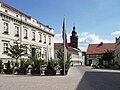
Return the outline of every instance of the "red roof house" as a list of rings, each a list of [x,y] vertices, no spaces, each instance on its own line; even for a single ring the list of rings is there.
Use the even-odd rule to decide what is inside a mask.
[[[91,66],[92,65],[97,65],[99,62],[99,58],[101,58],[104,53],[108,51],[115,51],[115,45],[117,44],[113,43],[105,43],[101,42],[100,44],[89,44],[88,47],[86,54],[87,56],[87,62],[86,60],[87,64],[87,65]]]

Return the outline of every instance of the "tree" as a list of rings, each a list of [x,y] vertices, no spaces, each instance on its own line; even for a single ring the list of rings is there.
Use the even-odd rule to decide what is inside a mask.
[[[59,64],[62,69],[64,69],[64,50],[60,49],[59,50],[57,53],[57,56],[59,60],[58,61]],[[65,61],[65,69],[67,69],[67,71],[70,67],[71,61],[72,63],[71,58],[71,54],[68,54],[67,52],[67,61]]]
[[[26,55],[26,49],[27,47],[22,44],[19,44],[16,40],[15,45],[8,44],[11,46],[8,48],[9,53],[8,51],[8,55],[10,56],[11,56],[11,57],[16,59],[17,60],[22,56]]]
[[[109,51],[109,50],[103,54],[102,59],[104,61],[108,62],[109,65],[113,59],[114,61],[114,52],[113,51]]]

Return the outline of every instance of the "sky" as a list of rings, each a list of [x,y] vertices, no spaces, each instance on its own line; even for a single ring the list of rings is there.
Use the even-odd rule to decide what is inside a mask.
[[[77,34],[79,39],[78,38],[78,43],[79,47],[82,51],[86,51],[87,49],[88,44],[95,43],[101,43],[99,42],[108,43],[115,43],[115,38],[119,36],[120,36],[120,0],[1,0],[21,11],[29,15],[46,25],[48,25],[53,28],[54,28],[55,35],[54,42],[57,43],[62,42],[62,36],[61,38],[62,29],[62,25],[64,16],[66,16],[66,26],[67,36],[68,42],[70,42],[70,38],[73,27],[75,24]]]

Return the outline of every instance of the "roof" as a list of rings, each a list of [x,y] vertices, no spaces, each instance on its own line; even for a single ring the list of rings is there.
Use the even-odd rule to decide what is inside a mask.
[[[11,10],[12,10],[26,17],[30,19],[32,17],[24,13],[13,7],[9,5],[2,1],[0,1],[1,4],[2,2],[2,5],[10,9]],[[38,21],[36,22],[48,28],[47,26]]]
[[[55,48],[63,46],[63,43],[54,43],[54,46]]]
[[[82,51],[78,48],[74,48],[70,46],[70,43],[68,43],[68,50],[70,51],[75,50],[78,51]],[[54,48],[58,48],[63,47],[63,43],[54,43]]]
[[[89,44],[88,47],[86,55],[87,54],[102,54],[109,50],[110,51],[115,51],[115,43],[102,43],[98,44]]]

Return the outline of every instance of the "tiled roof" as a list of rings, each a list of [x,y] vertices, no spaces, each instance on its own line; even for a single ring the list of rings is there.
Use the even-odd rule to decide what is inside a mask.
[[[87,54],[101,54],[107,51],[108,50],[115,51],[115,43],[102,43],[98,44],[89,44],[87,51],[86,55]]]
[[[68,43],[68,50],[71,51],[74,49],[74,50],[81,51],[79,48],[74,48],[70,46],[70,43]],[[57,48],[63,47],[63,43],[54,43],[54,47]]]
[[[11,10],[12,10],[26,17],[30,19],[32,17],[24,13],[13,7],[9,5],[2,1],[0,1],[1,4],[2,2],[2,5],[10,9]],[[48,28],[47,26],[38,21],[36,22]]]
[[[54,46],[55,48],[63,46],[63,43],[54,43]]]

